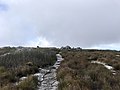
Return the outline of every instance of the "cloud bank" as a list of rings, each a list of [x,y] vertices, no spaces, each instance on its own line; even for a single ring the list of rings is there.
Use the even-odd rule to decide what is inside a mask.
[[[76,46],[80,46],[84,48],[91,47],[99,47],[118,48],[120,49],[117,45],[119,45],[120,43],[120,24],[119,26],[120,20],[120,1],[118,0],[1,0],[0,3],[0,46],[5,45],[24,45],[29,44],[26,46],[32,46],[36,45],[45,46],[62,46],[67,45]],[[112,45],[114,46],[110,47],[108,47]]]

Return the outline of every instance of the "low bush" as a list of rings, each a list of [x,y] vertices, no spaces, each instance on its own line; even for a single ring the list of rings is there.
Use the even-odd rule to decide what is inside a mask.
[[[29,76],[29,77],[21,82],[20,83],[17,87],[21,90],[36,90],[37,89],[38,81],[37,77],[31,76]]]
[[[61,65],[58,70],[57,75],[58,78],[57,78],[60,83],[59,84],[59,90],[120,90],[120,76],[119,72],[120,68],[119,69],[120,65],[119,62],[120,62],[119,58],[116,58],[116,53],[119,54],[119,52],[105,51],[92,51],[86,50],[88,51],[81,50],[83,51],[72,51],[62,52],[63,58],[64,56],[64,60],[61,64]],[[114,67],[115,71],[116,69],[116,73],[115,75],[109,70],[102,65],[98,64],[91,63],[92,59],[93,61],[97,60],[103,62],[107,64],[109,64]]]

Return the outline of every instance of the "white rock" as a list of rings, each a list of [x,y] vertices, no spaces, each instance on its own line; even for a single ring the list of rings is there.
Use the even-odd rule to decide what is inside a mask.
[[[108,65],[105,63],[98,61],[91,61],[91,63],[95,63],[103,65],[103,66],[109,70],[115,75],[116,73],[117,72],[113,70],[114,68],[113,67]]]
[[[120,55],[116,55],[118,58]]]
[[[21,81],[25,80],[27,77],[21,77],[20,80]]]

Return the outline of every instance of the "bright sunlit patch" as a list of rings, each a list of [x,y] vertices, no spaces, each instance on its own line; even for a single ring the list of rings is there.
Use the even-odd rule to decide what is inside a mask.
[[[46,40],[46,38],[40,37],[37,38],[33,40],[28,42],[25,46],[34,47],[38,46],[43,47],[53,47],[54,46],[51,41]]]

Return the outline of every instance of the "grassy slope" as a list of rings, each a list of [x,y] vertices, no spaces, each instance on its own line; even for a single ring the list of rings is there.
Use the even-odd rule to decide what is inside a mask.
[[[119,56],[120,52],[112,51],[108,51],[90,50],[84,50],[80,51],[62,51],[62,54],[65,60],[62,62],[60,68],[59,68],[57,76],[60,83],[59,86],[59,90],[120,90],[120,58]],[[110,70],[106,69],[103,65],[93,64],[92,65],[91,61],[96,60],[103,62],[104,62],[114,67],[116,72],[116,75],[113,75]],[[116,56],[117,54],[118,56]]]
[[[4,48],[0,48],[0,90],[28,90],[28,87],[29,88],[31,87],[29,86],[35,85],[34,80],[37,81],[33,78],[28,78],[28,81],[32,81],[33,79],[33,83],[29,82],[22,82],[20,86],[19,87],[15,87],[14,88],[13,83],[18,82],[21,77],[26,76],[30,76],[30,75],[35,73],[38,72],[38,68],[40,67],[42,68],[50,66],[54,64],[56,60],[56,54],[58,51],[57,49],[53,48],[24,48],[20,47],[19,49],[17,48],[6,47]],[[31,88],[32,89],[29,89],[30,90],[36,90]],[[8,54],[9,53],[11,54]]]

